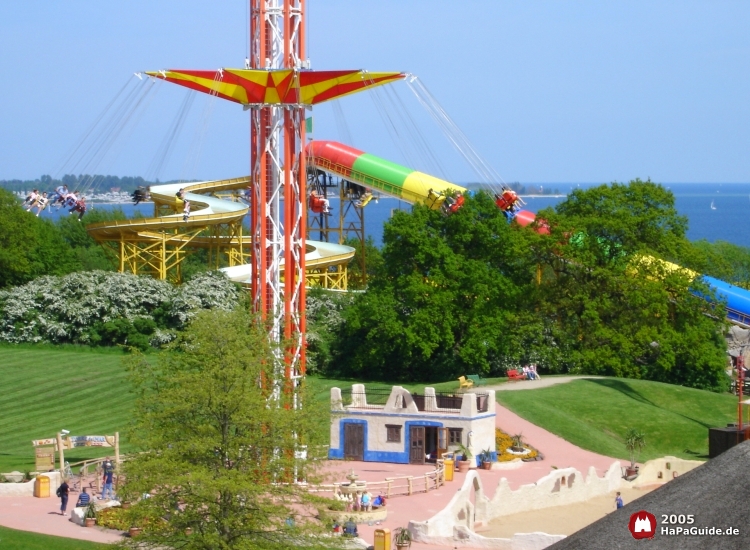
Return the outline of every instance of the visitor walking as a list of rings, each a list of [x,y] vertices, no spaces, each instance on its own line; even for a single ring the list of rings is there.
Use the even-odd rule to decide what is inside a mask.
[[[64,479],[62,483],[58,488],[56,494],[61,500],[60,515],[65,515],[69,494],[69,486]]]
[[[103,464],[103,487],[100,499],[103,500],[108,500],[107,495],[109,495],[109,499],[114,499],[113,485],[113,481],[114,467],[108,456],[106,460]]]
[[[623,500],[620,493],[619,490],[616,494],[615,502],[616,506],[616,509],[621,509],[624,505]]]

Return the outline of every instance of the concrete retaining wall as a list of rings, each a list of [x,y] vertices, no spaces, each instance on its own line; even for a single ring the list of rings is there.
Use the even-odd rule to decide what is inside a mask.
[[[35,480],[29,480],[31,481],[20,483],[0,483],[0,497],[5,496],[33,496]],[[40,474],[50,478],[50,497],[55,498],[55,493],[60,483],[60,472],[46,472],[48,473]]]
[[[671,456],[667,456],[649,461],[640,467],[638,477],[630,483],[632,487],[641,487],[662,484],[667,482],[703,464],[705,462],[693,460],[685,460]]]
[[[409,528],[416,541],[433,544],[466,546],[507,550],[540,550],[565,537],[541,533],[517,534],[511,539],[489,539],[476,534],[472,531],[476,524],[486,524],[501,516],[586,501],[595,497],[608,494],[624,486],[640,487],[664,483],[702,464],[702,462],[679,459],[674,457],[665,457],[645,463],[640,469],[640,476],[631,483],[622,479],[622,470],[619,462],[614,462],[603,477],[598,477],[595,468],[591,467],[586,477],[574,467],[554,470],[533,484],[524,485],[512,492],[506,478],[501,479],[492,499],[486,497],[481,479],[476,471],[469,471],[462,486],[443,510],[428,520],[421,522],[409,522]]]

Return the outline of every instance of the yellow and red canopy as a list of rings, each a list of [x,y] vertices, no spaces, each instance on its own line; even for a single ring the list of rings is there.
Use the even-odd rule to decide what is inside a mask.
[[[291,69],[269,70],[243,69],[222,69],[218,71],[192,70],[171,70],[146,73],[151,76],[164,79],[168,81],[245,105],[252,104],[297,104],[312,105],[370,88],[392,82],[406,77],[405,73],[389,72],[372,73],[359,70],[333,71],[312,71],[308,70],[296,71]]]

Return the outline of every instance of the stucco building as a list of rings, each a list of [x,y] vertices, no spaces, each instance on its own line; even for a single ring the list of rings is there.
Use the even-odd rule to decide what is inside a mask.
[[[475,458],[483,450],[489,450],[495,459],[495,392],[491,390],[478,390],[462,393],[440,393],[427,386],[423,394],[411,393],[403,387],[395,386],[390,390],[365,390],[364,384],[355,384],[349,391],[331,388],[331,405],[332,417],[329,458],[383,462],[420,464],[433,461],[444,453],[455,449],[459,443],[467,447]]]

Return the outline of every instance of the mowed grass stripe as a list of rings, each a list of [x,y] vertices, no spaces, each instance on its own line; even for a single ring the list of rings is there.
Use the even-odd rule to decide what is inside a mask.
[[[649,381],[606,378],[595,380],[580,380],[536,390],[496,393],[498,401],[529,421],[583,448],[608,456],[626,458],[628,454],[624,446],[624,436],[629,428],[635,428],[646,433],[647,446],[642,455],[643,460],[669,455],[685,458],[706,458],[708,449],[708,427],[723,426],[734,419],[736,408],[736,397]]]
[[[4,550],[47,550],[51,549],[58,550],[104,550],[112,547],[108,545],[93,543],[88,541],[72,539],[26,532],[2,527],[0,527],[0,547]]]
[[[12,388],[0,398],[0,407],[7,404],[16,404],[20,402],[32,404],[41,399],[57,398],[61,396],[68,395],[72,392],[87,392],[91,390],[102,390],[102,381],[95,377],[85,380],[69,379],[65,377],[53,378],[48,377],[23,386],[21,381],[11,382],[3,382],[3,386],[7,384],[13,384]],[[126,380],[126,378],[108,377],[108,383],[114,389]]]
[[[4,472],[10,469],[33,470],[34,455],[31,440],[54,436],[61,428],[69,429],[73,435],[111,435],[116,431],[120,431],[122,451],[126,452],[129,447],[125,434],[134,402],[120,354],[70,351],[71,350],[29,349],[25,347],[0,346],[0,374],[2,378],[0,396],[0,467]],[[78,457],[91,458],[113,453],[113,449],[91,448],[69,450],[65,457],[74,462]]]
[[[83,387],[71,387],[63,383],[55,386],[44,392],[34,392],[33,389],[23,392],[17,392],[14,399],[10,398],[0,401],[0,411],[6,407],[10,409],[22,404],[24,409],[28,410],[27,414],[31,414],[36,410],[43,410],[43,408],[56,400],[78,405],[95,406],[103,405],[109,399],[122,394],[117,385],[113,385],[109,379],[103,383],[102,381]]]

